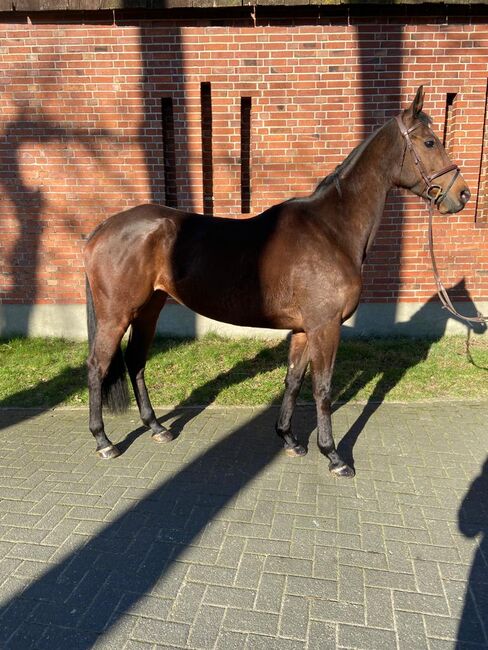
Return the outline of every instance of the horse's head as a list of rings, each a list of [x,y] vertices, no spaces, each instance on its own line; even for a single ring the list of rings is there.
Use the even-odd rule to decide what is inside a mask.
[[[446,152],[442,143],[432,130],[430,118],[422,111],[424,95],[423,86],[420,86],[412,103],[396,120],[405,144],[397,184],[402,187],[409,189],[417,195],[434,202],[442,214],[455,213],[463,209],[471,195],[469,189],[460,173],[458,167],[450,159]]]

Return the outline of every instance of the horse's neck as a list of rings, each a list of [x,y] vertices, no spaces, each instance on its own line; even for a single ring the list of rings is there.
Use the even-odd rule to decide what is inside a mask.
[[[398,140],[394,139],[397,135],[393,129],[394,125],[392,120],[383,126],[368,142],[350,168],[344,171],[344,177],[339,182],[342,196],[338,199],[340,208],[337,212],[336,231],[341,234],[343,246],[347,248],[352,259],[361,266],[378,228],[384,209],[387,195],[392,186],[392,173],[398,163]]]

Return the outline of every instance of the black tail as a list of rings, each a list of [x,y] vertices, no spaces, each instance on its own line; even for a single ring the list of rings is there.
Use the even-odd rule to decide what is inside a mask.
[[[130,399],[127,381],[125,363],[120,345],[113,357],[107,373],[102,382],[102,403],[113,413],[120,413],[125,412],[128,408],[130,403]],[[95,338],[97,327],[97,322],[91,289],[87,277],[86,279],[86,298],[87,320],[89,350],[91,354]]]

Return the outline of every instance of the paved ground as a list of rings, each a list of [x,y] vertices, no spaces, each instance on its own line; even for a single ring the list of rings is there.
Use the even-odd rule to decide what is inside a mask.
[[[228,409],[184,410],[170,416],[181,433],[173,444],[157,446],[139,426],[135,413],[109,420],[108,430],[126,452],[115,461],[97,461],[86,425],[86,411],[0,411],[0,473],[3,499],[0,508],[0,648],[68,649],[104,648],[141,650],[160,647],[270,650],[347,648],[435,650],[488,648],[488,463],[488,405],[443,404],[417,406],[385,405],[357,420],[363,407],[345,405],[334,414],[337,440],[350,430],[342,446],[348,451],[361,431],[353,450],[357,477],[351,481],[332,478],[311,437],[310,452],[304,459],[288,459],[281,451],[272,430],[276,409]],[[296,429],[306,441],[314,427],[314,409],[302,406],[296,416]]]

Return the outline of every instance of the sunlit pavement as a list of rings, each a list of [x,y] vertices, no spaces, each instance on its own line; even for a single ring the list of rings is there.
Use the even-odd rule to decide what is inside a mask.
[[[440,403],[373,407],[353,427],[364,406],[344,405],[333,414],[337,442],[349,431],[341,450],[352,456],[358,476],[352,480],[333,478],[315,444],[315,409],[311,406],[298,407],[294,423],[299,438],[310,443],[307,457],[291,459],[282,452],[274,430],[277,408],[214,408],[159,412],[180,434],[173,443],[157,445],[140,425],[136,412],[107,420],[107,433],[125,452],[113,461],[97,460],[85,410],[0,410],[0,473],[3,499],[0,508],[0,648],[44,648],[131,648],[307,649],[348,648],[435,650],[488,647],[488,467],[483,468],[488,452],[488,404]]]

